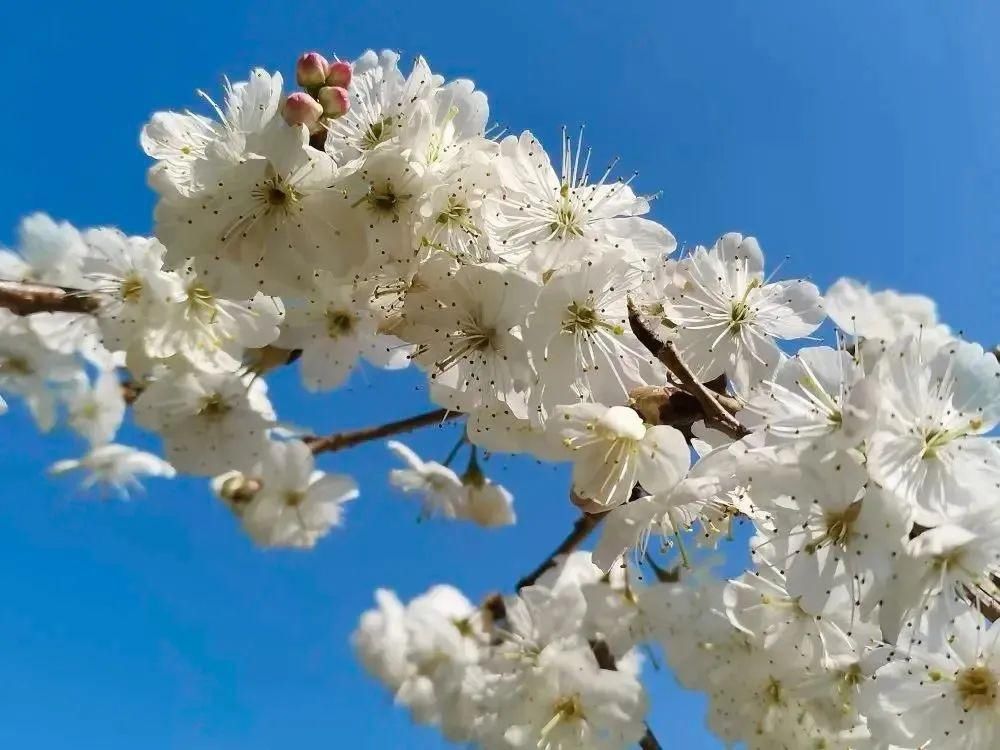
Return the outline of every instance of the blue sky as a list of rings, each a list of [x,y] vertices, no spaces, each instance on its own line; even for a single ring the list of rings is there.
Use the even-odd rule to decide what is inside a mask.
[[[491,98],[493,118],[515,131],[528,128],[555,149],[560,125],[584,124],[598,161],[618,155],[643,192],[663,191],[653,213],[685,243],[708,243],[728,229],[756,235],[774,263],[789,254],[784,274],[809,276],[824,288],[841,274],[936,297],[945,320],[985,344],[999,340],[1000,232],[1000,63],[994,36],[1000,17],[997,4],[900,0],[875,3],[728,2],[381,2],[50,2],[7,3],[0,12],[0,69],[5,70],[0,241],[10,243],[20,215],[39,209],[82,226],[115,224],[132,233],[149,232],[153,202],[136,134],[154,109],[196,107],[195,88],[218,91],[222,75],[239,78],[254,64],[289,72],[298,53],[312,48],[350,58],[371,46],[425,55],[437,72],[474,79]],[[364,496],[349,509],[347,523],[310,554],[263,553],[252,548],[198,480],[151,483],[147,495],[130,504],[82,502],[69,483],[45,478],[44,467],[76,449],[64,434],[41,439],[17,408],[0,421],[0,746],[37,748],[266,750],[281,746],[432,749],[445,747],[433,731],[415,729],[351,658],[347,637],[379,584],[411,597],[435,582],[451,581],[474,597],[509,586],[562,537],[574,515],[565,500],[565,472],[525,460],[489,463],[490,472],[514,491],[521,523],[515,530],[488,532],[465,526],[416,522],[416,508],[387,490],[385,447],[369,446],[327,458],[325,468],[358,474]],[[284,418],[326,431],[382,421],[421,410],[426,398],[416,376],[367,372],[332,397],[305,397],[290,370],[275,378],[272,394]],[[654,728],[668,746],[719,748],[701,728],[701,705],[660,672],[650,674]],[[441,458],[454,441],[454,427],[414,436],[415,449]],[[152,445],[130,429],[128,439]]]

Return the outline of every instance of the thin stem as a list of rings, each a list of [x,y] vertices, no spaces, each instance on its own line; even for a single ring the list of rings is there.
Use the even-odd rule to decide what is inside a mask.
[[[674,535],[681,558],[683,567],[687,569],[691,568],[690,563],[681,534],[678,530],[674,530]]]
[[[367,442],[409,431],[422,427],[437,424],[464,416],[461,412],[456,412],[445,409],[437,409],[432,411],[381,425],[336,433],[326,436],[310,436],[303,438],[314,454],[325,452],[335,452]]]
[[[590,514],[584,513],[577,519],[569,533],[548,557],[541,562],[536,568],[517,582],[516,590],[532,585],[549,569],[557,564],[558,558],[576,549],[602,521],[607,514]]]
[[[457,455],[462,446],[466,443],[467,439],[466,431],[463,431],[458,440],[447,456],[443,463],[443,466],[448,467]]]

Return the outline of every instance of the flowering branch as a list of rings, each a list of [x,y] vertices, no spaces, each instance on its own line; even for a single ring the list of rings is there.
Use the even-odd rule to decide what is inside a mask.
[[[745,437],[750,432],[732,415],[739,407],[738,402],[730,397],[714,392],[701,383],[683,361],[672,342],[660,340],[642,319],[641,315],[630,299],[628,307],[630,327],[640,343],[658,358],[679,381],[684,390],[696,399],[703,410],[706,423],[710,426],[723,432],[734,439]]]
[[[92,313],[97,309],[98,303],[94,298],[81,291],[50,285],[11,281],[0,281],[0,306],[9,310],[17,315],[23,316],[43,312]]]
[[[478,746],[521,745],[661,749],[645,720],[646,693],[623,656],[655,636],[686,686],[709,692],[713,714],[726,714],[726,738],[777,747],[814,746],[855,727],[877,745],[978,746],[1000,732],[996,644],[1000,639],[1000,515],[992,501],[1000,470],[993,434],[1000,421],[1000,351],[961,341],[935,319],[927,299],[872,291],[846,278],[825,293],[804,278],[771,281],[758,240],[731,232],[675,261],[671,232],[644,217],[649,202],[608,169],[591,183],[589,150],[563,133],[560,169],[531,133],[491,138],[485,96],[466,81],[446,84],[419,58],[408,76],[393,52],[367,52],[355,64],[309,52],[297,61],[294,92],[282,91],[283,77],[255,68],[249,82],[227,85],[219,122],[186,113],[157,113],[143,131],[142,145],[156,161],[157,238],[131,237],[109,228],[83,232],[39,214],[24,220],[22,250],[5,262],[11,279],[0,284],[0,390],[21,396],[44,429],[61,417],[89,446],[84,456],[55,463],[53,473],[84,469],[88,479],[125,491],[140,476],[205,476],[245,531],[260,546],[310,549],[342,520],[342,505],[359,494],[354,478],[315,470],[314,454],[337,451],[464,416],[441,408],[377,426],[285,441],[262,376],[295,361],[308,390],[333,390],[348,381],[359,357],[388,368],[410,364],[460,390],[479,427],[442,462],[425,461],[401,444],[389,444],[409,468],[393,472],[393,485],[422,494],[429,510],[489,527],[513,523],[512,495],[483,475],[476,453],[511,440],[543,462],[568,457],[548,449],[558,443],[573,451],[572,503],[585,513],[508,597],[493,593],[480,609],[444,584],[405,605],[384,589],[352,639],[364,663],[422,723],[438,723],[449,737]],[[617,545],[645,550],[652,535],[681,546],[680,564],[665,571],[645,552],[655,581],[676,584],[686,563],[682,534],[697,527],[712,543],[740,511],[756,526],[750,570],[727,584],[699,576],[671,589],[607,576],[582,547],[601,523]],[[840,347],[806,346],[787,358],[784,341],[809,340],[826,319],[856,341],[892,333],[864,368]],[[739,444],[691,461],[695,426],[703,422],[737,442],[748,434],[739,410],[754,409],[754,435],[797,448],[777,452]],[[859,656],[888,622],[895,633],[930,625],[943,637],[898,644],[879,665]],[[124,417],[123,401],[134,406],[135,423],[161,437],[168,461],[113,441]],[[845,573],[834,585],[809,559],[821,546]],[[515,416],[525,404],[543,403],[560,416],[541,425]],[[870,579],[878,620],[859,609],[854,582]],[[802,678],[822,675],[848,691],[798,691]],[[736,372],[745,373],[752,403],[728,391]],[[670,302],[669,322],[631,301]],[[960,557],[980,565],[946,565],[928,577],[923,566]],[[461,476],[448,466],[467,445],[470,463]],[[652,381],[643,376],[652,353],[664,366]],[[566,241],[587,245],[585,256],[566,257]],[[549,593],[537,583],[568,567]],[[436,168],[412,173],[415,154]],[[753,502],[739,493],[753,471]],[[955,618],[954,592],[969,606]],[[921,586],[893,586],[904,575]],[[983,638],[983,616],[997,623]],[[552,658],[515,658],[545,650]]]
[[[446,409],[438,409],[381,425],[336,433],[326,436],[308,436],[302,439],[310,448],[313,454],[324,452],[336,452],[366,442],[410,431],[426,426],[437,424],[464,416],[461,412],[450,411]]]

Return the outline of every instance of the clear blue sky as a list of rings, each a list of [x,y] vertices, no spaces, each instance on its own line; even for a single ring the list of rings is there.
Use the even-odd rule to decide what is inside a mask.
[[[554,147],[560,125],[584,123],[599,160],[619,154],[624,170],[639,169],[639,189],[664,192],[654,212],[684,243],[709,242],[727,229],[755,234],[775,262],[788,253],[787,275],[809,275],[823,288],[842,274],[935,296],[947,321],[985,343],[1000,340],[1000,114],[999,5],[985,2],[589,2],[414,2],[73,2],[5,3],[0,13],[0,67],[4,72],[0,241],[11,242],[18,217],[40,208],[80,225],[116,224],[132,233],[149,232],[153,199],[144,185],[145,158],[137,146],[138,129],[153,110],[197,105],[195,88],[217,91],[223,74],[239,79],[254,64],[289,72],[298,53],[313,48],[351,57],[372,46],[425,54],[434,69],[450,77],[472,77],[490,96],[494,118],[516,131],[528,127]],[[42,441],[19,409],[0,423],[0,747],[168,750],[269,750],[276,747],[443,748],[435,732],[417,729],[355,665],[346,640],[377,585],[391,586],[407,598],[440,581],[451,581],[475,597],[510,584],[545,554],[571,523],[563,473],[528,461],[490,463],[490,470],[514,491],[521,523],[512,531],[486,532],[460,525],[415,524],[415,509],[385,487],[389,456],[377,445],[327,458],[327,468],[360,474],[364,496],[350,507],[346,525],[309,554],[263,553],[253,549],[198,481],[151,482],[148,494],[130,505],[81,502],[69,483],[46,480],[44,467],[75,449],[64,435]],[[417,378],[370,373],[333,398],[304,398],[288,371],[275,381],[274,396],[283,417],[326,430],[372,423],[423,408]],[[719,748],[701,728],[700,705],[662,672],[651,675],[655,728],[668,747]],[[414,448],[441,457],[454,440],[444,429],[414,438]]]

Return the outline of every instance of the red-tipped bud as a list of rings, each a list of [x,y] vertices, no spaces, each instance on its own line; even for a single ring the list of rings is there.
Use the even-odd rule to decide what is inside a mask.
[[[288,96],[282,107],[282,114],[286,122],[290,125],[305,125],[312,129],[324,112],[323,106],[307,93],[303,92],[295,92]]]
[[[322,107],[324,114],[330,117],[338,117],[346,113],[350,109],[350,104],[348,91],[344,88],[339,86],[325,86],[318,91],[317,97]]]
[[[343,61],[336,61],[329,64],[326,79],[326,85],[348,88],[351,82],[353,74],[353,70],[350,63]]]
[[[328,71],[328,62],[324,56],[316,52],[304,53],[298,60],[296,67],[296,78],[298,85],[307,88],[313,88],[324,85]]]

